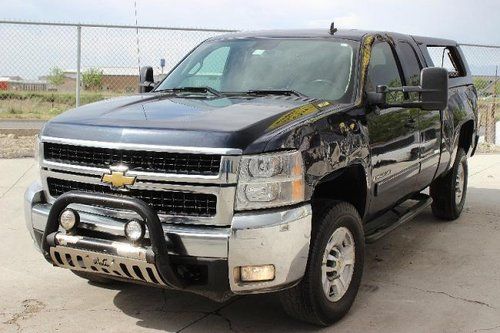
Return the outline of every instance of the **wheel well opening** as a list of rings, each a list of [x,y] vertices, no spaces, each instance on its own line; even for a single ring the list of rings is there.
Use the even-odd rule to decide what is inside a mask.
[[[362,218],[364,215],[365,211],[367,188],[365,171],[361,165],[355,165],[339,170],[338,170],[327,176],[316,186],[312,199],[313,203],[319,200],[337,200],[351,203],[357,210]]]
[[[459,138],[459,147],[463,148],[466,154],[467,154],[469,150],[472,145],[474,126],[474,124],[473,120],[469,120],[461,126]]]

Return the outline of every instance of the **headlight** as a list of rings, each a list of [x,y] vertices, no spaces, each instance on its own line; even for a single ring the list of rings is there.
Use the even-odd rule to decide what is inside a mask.
[[[243,156],[240,163],[238,184],[237,189],[236,210],[241,210],[258,209],[289,205],[298,203],[304,200],[304,174],[302,157],[299,151],[287,152],[282,152],[249,156]]]

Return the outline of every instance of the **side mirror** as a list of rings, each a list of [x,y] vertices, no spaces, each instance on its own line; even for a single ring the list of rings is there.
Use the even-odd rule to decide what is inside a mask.
[[[395,107],[420,108],[424,110],[443,110],[447,107],[448,99],[448,73],[446,69],[438,67],[428,67],[421,70],[420,86],[389,87],[384,85],[380,85],[376,87],[376,92],[367,92],[367,101],[369,105],[377,106],[382,108]],[[387,103],[387,92],[418,93],[419,97],[417,101],[412,101],[397,103]]]
[[[149,66],[143,66],[145,67],[141,67],[140,72],[139,93],[146,93],[152,91],[154,87],[154,77],[153,68]]]
[[[427,110],[443,110],[447,107],[448,99],[448,79],[449,77],[448,72],[445,68],[437,67],[428,67],[421,70],[421,97],[422,109]]]

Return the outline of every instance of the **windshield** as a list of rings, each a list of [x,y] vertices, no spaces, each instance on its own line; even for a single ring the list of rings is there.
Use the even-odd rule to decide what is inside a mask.
[[[353,82],[353,71],[357,49],[357,43],[342,40],[322,39],[234,39],[209,41],[202,44],[184,59],[166,78],[155,91],[188,87],[208,87],[225,94],[245,92],[259,90],[275,91],[280,90],[291,90],[310,97],[347,102],[352,100]]]

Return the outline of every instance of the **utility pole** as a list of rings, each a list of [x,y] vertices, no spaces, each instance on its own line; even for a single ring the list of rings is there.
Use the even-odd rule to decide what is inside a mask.
[[[76,107],[80,106],[80,100],[81,80],[81,26],[77,26],[77,49],[76,80]]]

